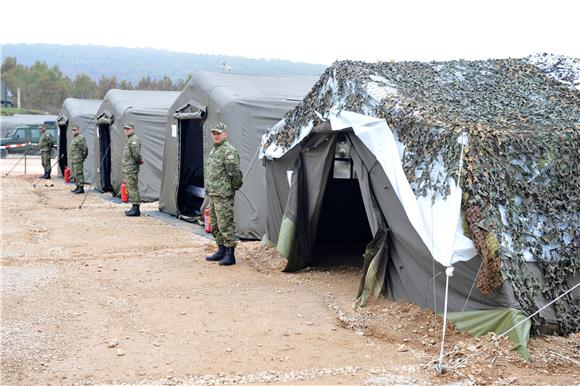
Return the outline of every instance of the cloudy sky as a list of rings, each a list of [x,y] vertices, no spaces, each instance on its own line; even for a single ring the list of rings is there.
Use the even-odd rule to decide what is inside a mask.
[[[483,1],[425,0],[372,1],[368,0],[278,0],[188,0],[139,1],[129,0],[68,1],[62,0],[16,0],[2,3],[0,43],[90,44],[123,47],[147,47],[183,52],[243,56],[255,58],[272,58],[328,64],[338,59],[375,60],[428,60],[520,57],[539,52],[548,52],[580,58],[580,1],[572,0],[487,0]]]

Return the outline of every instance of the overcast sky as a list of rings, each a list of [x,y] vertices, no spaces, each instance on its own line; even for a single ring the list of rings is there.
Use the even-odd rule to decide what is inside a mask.
[[[423,1],[317,0],[213,0],[197,1],[173,0],[153,1],[113,0],[84,1],[44,0],[40,1],[12,0],[2,3],[0,43],[90,44],[123,47],[147,47],[182,52],[284,59],[314,63],[329,64],[338,59],[374,61],[379,60],[429,60],[521,57],[538,52],[548,52],[580,58],[580,1],[548,0]]]

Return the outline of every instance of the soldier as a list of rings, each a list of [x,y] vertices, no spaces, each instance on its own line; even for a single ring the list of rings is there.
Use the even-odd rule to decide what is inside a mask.
[[[135,132],[135,128],[133,123],[129,123],[124,126],[124,131],[128,139],[123,152],[122,170],[126,184],[129,200],[132,205],[131,209],[125,212],[126,216],[140,216],[140,203],[141,203],[138,185],[138,176],[140,167],[144,162],[141,157],[141,143]]]
[[[44,174],[40,177],[46,179],[51,179],[51,159],[50,161],[51,154],[54,144],[52,137],[48,131],[46,131],[46,126],[40,126],[39,128],[41,135],[39,142],[39,147],[41,158],[42,165],[44,169]]]
[[[88,154],[88,149],[85,138],[80,133],[80,128],[77,126],[73,126],[72,131],[74,137],[72,141],[71,141],[69,158],[71,163],[71,171],[76,183],[76,188],[71,192],[75,194],[80,194],[84,193],[84,179],[83,164]]]
[[[242,186],[243,178],[240,168],[240,160],[238,152],[227,140],[227,128],[225,124],[218,122],[211,127],[211,133],[214,146],[209,155],[205,172],[205,189],[210,208],[210,219],[212,226],[212,234],[218,246],[218,251],[205,258],[209,261],[219,261],[219,265],[226,266],[235,264],[235,257],[234,252],[236,245],[234,217],[234,194]]]

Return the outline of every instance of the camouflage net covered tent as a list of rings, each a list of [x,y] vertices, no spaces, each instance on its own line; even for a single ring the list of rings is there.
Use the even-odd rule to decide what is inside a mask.
[[[358,303],[382,292],[393,299],[403,299],[438,311],[442,311],[446,267],[453,266],[455,271],[449,282],[449,310],[457,312],[450,317],[472,327],[472,333],[504,332],[579,282],[580,164],[580,60],[544,54],[526,58],[476,61],[373,63],[341,61],[328,68],[305,99],[263,137],[261,155],[265,160],[268,184],[268,237],[288,260],[287,271],[309,266],[320,228],[321,208],[329,198],[324,191],[332,188],[341,162],[350,162],[350,178],[357,180],[373,238],[367,246]],[[535,316],[532,324],[511,335],[524,355],[529,328],[539,332],[549,329],[564,334],[580,330],[579,290],[571,292]],[[358,226],[347,215],[342,225],[334,224],[334,228]]]
[[[95,136],[96,122],[95,116],[102,100],[90,99],[67,98],[63,103],[57,121],[59,129],[59,135],[58,148],[59,162],[58,175],[63,176],[65,167],[68,165],[68,153],[70,144],[73,138],[72,127],[78,126],[86,140],[89,152],[83,166],[86,183],[93,183],[95,170],[94,163],[94,154],[93,149]]]

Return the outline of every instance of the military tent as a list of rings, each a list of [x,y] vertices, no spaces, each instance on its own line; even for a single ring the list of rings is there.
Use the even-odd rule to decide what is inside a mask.
[[[119,193],[122,180],[122,155],[127,139],[123,131],[123,126],[128,123],[134,123],[136,133],[141,141],[141,152],[144,163],[141,167],[139,177],[139,188],[142,201],[153,201],[158,200],[159,196],[165,136],[165,129],[168,109],[177,97],[180,92],[162,91],[119,90],[113,89],[107,93],[97,113],[97,139],[94,144],[95,164],[95,180],[94,185],[97,190],[104,192],[111,192],[115,195]]]
[[[72,126],[78,126],[86,140],[89,152],[84,164],[84,174],[86,183],[93,183],[94,179],[94,153],[93,149],[95,134],[96,123],[95,116],[102,100],[88,99],[66,98],[57,118],[58,129],[59,127],[58,152],[59,162],[58,175],[63,176],[64,170],[68,163],[68,156],[69,146],[73,138],[72,131]]]
[[[209,129],[214,122],[221,121],[228,125],[228,139],[240,153],[241,167],[244,177],[244,184],[235,199],[235,216],[238,235],[243,238],[254,239],[262,237],[265,231],[265,178],[262,163],[257,161],[257,154],[262,136],[268,128],[283,117],[284,113],[296,105],[316,81],[318,77],[304,76],[264,76],[221,73],[200,72],[195,74],[170,108],[167,126],[160,205],[160,211],[174,215],[191,217],[198,215],[204,195],[204,162],[212,146]]]
[[[261,156],[265,160],[267,181],[267,235],[287,261],[286,271],[294,271],[315,263],[329,254],[350,250],[362,261],[363,271],[357,302],[362,305],[381,293],[392,299],[404,300],[441,312],[446,303],[452,320],[476,335],[492,331],[503,333],[533,314],[533,325],[527,320],[509,333],[523,355],[531,326],[535,332],[553,328],[562,334],[580,330],[579,290],[570,292],[553,305],[536,314],[543,306],[576,286],[579,281],[580,175],[578,171],[580,140],[580,93],[572,86],[561,83],[526,59],[509,60],[381,63],[339,62],[328,68],[310,93],[263,137]]]

